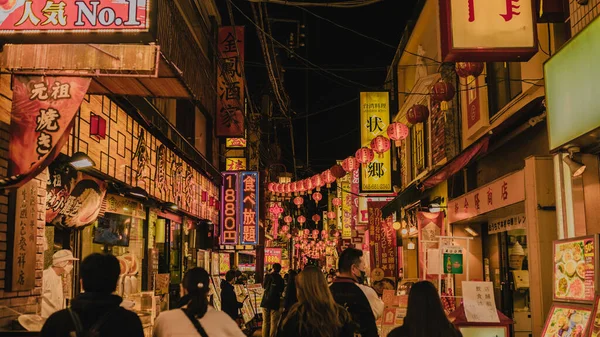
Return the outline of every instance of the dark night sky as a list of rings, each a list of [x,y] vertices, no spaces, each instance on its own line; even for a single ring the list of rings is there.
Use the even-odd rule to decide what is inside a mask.
[[[315,64],[349,80],[361,83],[363,87],[314,69],[308,71],[309,86],[308,113],[313,114],[318,111],[338,105],[342,106],[309,117],[309,169],[302,168],[297,171],[301,178],[330,167],[338,160],[351,155],[359,148],[359,104],[357,99],[360,90],[383,89],[386,74],[407,21],[412,15],[415,0],[386,0],[376,4],[354,9],[306,7],[312,12],[336,23],[382,41],[391,46],[387,46],[338,27],[296,7],[268,4],[268,18],[277,19],[307,20],[307,36],[308,56],[305,48],[296,49],[297,53]],[[295,58],[289,58],[283,49],[280,53],[280,60],[285,69],[285,88],[290,97],[292,109],[296,112],[294,125],[297,165],[304,166],[306,161],[306,136],[305,119],[301,118],[305,113],[305,87],[306,65]],[[255,102],[270,86],[255,27],[233,6],[235,24],[246,26],[246,74],[250,91]],[[289,129],[279,124],[278,129],[278,139],[282,147],[283,161],[289,172],[293,172]],[[272,33],[278,39],[289,36],[289,24],[272,24]],[[253,18],[248,0],[232,0],[248,17]],[[225,0],[217,0],[225,26],[230,23]]]

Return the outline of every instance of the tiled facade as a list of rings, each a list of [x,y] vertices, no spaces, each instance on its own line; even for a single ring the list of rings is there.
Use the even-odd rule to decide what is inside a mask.
[[[569,0],[570,18],[571,33],[574,35],[581,31],[584,28],[592,21],[599,16],[600,10],[600,0],[589,0],[586,5],[581,5],[575,0]]]

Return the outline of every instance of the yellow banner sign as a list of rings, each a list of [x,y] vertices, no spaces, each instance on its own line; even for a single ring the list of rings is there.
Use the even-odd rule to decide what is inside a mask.
[[[360,104],[361,114],[360,118],[361,144],[364,147],[370,147],[370,142],[379,135],[387,136],[387,131],[390,121],[389,92],[360,92]],[[392,182],[391,153],[388,151],[380,155],[375,153],[375,158],[369,165],[361,165],[361,192],[389,192],[392,188]]]
[[[247,169],[247,162],[246,158],[239,158],[235,157],[233,158],[226,158],[226,170],[229,171],[243,171]]]
[[[341,215],[342,223],[342,239],[352,239],[352,204],[353,200],[352,199],[351,188],[350,175],[346,175],[345,177],[341,179],[341,185],[342,193],[341,191],[342,199],[342,217]]]
[[[247,142],[248,141],[244,138],[226,138],[226,148],[246,148]]]

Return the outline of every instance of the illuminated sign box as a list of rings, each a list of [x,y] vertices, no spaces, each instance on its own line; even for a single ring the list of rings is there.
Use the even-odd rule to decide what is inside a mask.
[[[469,61],[527,61],[538,52],[538,43],[535,13],[535,6],[533,0],[439,0],[440,15],[442,56],[444,62]]]
[[[24,0],[13,0],[0,3],[0,39],[9,42],[23,43],[76,42],[150,42],[154,41],[156,0],[64,0],[60,1]]]
[[[259,179],[258,172],[240,172],[239,192],[240,195],[239,200],[240,206],[239,210],[240,226],[240,243],[246,245],[254,245],[258,244],[259,212]]]
[[[221,221],[221,229],[220,244],[225,245],[236,245],[238,241],[238,173],[234,172],[223,172],[222,198]]]

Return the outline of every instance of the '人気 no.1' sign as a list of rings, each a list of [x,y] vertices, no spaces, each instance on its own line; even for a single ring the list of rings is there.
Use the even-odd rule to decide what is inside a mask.
[[[447,62],[464,61],[528,61],[537,51],[538,45],[534,4],[532,0],[439,0],[440,10],[442,53],[443,60]]]
[[[156,0],[16,0],[0,0],[0,35],[3,39],[17,36],[21,39],[23,34],[29,35],[43,33],[53,33],[53,35],[70,35],[64,33],[78,33],[95,32],[94,36],[118,32],[135,33],[150,33],[151,6]],[[127,34],[115,39],[115,41],[125,38],[133,38],[139,41],[139,36],[127,36],[133,34]]]

